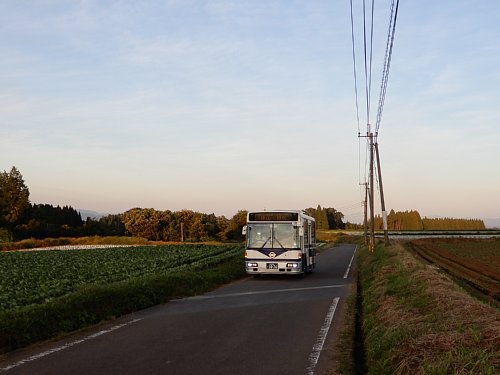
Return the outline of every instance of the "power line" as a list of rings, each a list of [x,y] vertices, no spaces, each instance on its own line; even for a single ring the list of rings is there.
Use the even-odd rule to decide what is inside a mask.
[[[375,130],[375,134],[378,135],[383,109],[385,103],[385,99],[388,79],[391,60],[393,47],[396,24],[399,4],[399,0],[397,0],[395,10],[394,9],[394,0],[392,0],[391,9],[388,32],[386,45],[386,49],[384,63],[381,86],[380,90],[379,103]]]
[[[369,63],[368,65],[367,40],[366,13],[366,2],[367,1],[363,0],[363,30],[364,60],[365,82],[366,108],[367,124],[371,123],[370,122],[370,116],[371,94],[372,53],[373,47],[373,30],[374,8],[374,0],[372,0],[371,15],[370,36],[370,40]]]
[[[360,123],[359,114],[358,93],[357,84],[356,63],[355,44],[354,31],[353,8],[352,0],[350,0],[350,9],[351,31],[352,53],[353,65],[354,87],[355,95],[356,115],[358,134],[358,181],[361,182],[361,142],[359,137],[360,135]]]
[[[356,113],[358,132],[358,136],[360,132],[359,111],[358,100],[357,81],[356,66],[355,47],[354,30],[353,11],[352,0],[350,0],[350,7],[351,27],[351,31],[352,49],[353,67],[354,81],[355,97],[356,109]]]
[[[372,70],[373,60],[373,46],[374,24],[374,0],[371,1],[371,9],[367,9],[366,0],[363,0],[363,41],[365,84],[365,99],[367,128],[369,128],[370,121],[371,101]],[[356,49],[354,27],[354,18],[353,1],[350,0],[351,37],[353,66],[354,84],[356,110],[356,114],[358,133],[358,138],[361,138],[358,92],[358,77],[357,72]],[[359,182],[361,185],[361,139],[358,142],[358,176]],[[365,158],[364,175],[364,181],[367,181],[368,158]],[[368,22],[367,11],[371,11],[371,15],[369,19],[370,25],[367,25]],[[367,153],[368,151],[369,145],[367,141]],[[367,136],[370,131],[371,130],[367,129]]]
[[[367,128],[366,137],[367,145],[365,163],[365,176],[364,183],[359,185],[365,185],[365,194],[364,205],[365,217],[364,221],[365,225],[365,235],[368,231],[367,224],[367,206],[368,200],[370,207],[370,239],[368,245],[370,251],[374,251],[374,192],[375,188],[374,184],[376,179],[379,190],[384,220],[384,233],[386,240],[386,244],[388,244],[385,204],[384,197],[378,145],[378,132],[384,104],[386,92],[394,39],[397,16],[398,13],[399,1],[394,6],[395,0],[392,0],[389,24],[379,101],[376,123],[374,130],[370,122],[371,91],[373,53],[374,13],[374,0],[371,1],[371,17],[369,41],[368,42],[367,21],[367,7],[366,0],[363,0],[363,40],[364,62]],[[358,138],[362,137],[360,133],[356,67],[355,48],[353,7],[352,0],[350,1],[351,21],[351,34],[355,83],[356,111],[358,126]],[[359,179],[361,180],[361,141],[359,141],[358,146],[359,157],[358,168]],[[369,173],[367,173],[368,160],[369,158]]]
[[[341,212],[345,211],[349,211],[354,209],[358,209],[360,205],[360,203],[358,202],[344,206],[340,207],[338,207],[337,211],[341,211]]]
[[[372,70],[373,50],[373,40],[374,20],[374,0],[372,0],[371,11],[371,24],[370,45],[370,63],[369,70],[370,74],[369,83],[369,90],[368,88],[369,94],[369,103],[370,101],[369,107],[369,111],[371,107],[371,98]],[[367,119],[367,124],[371,124],[369,119],[370,117],[368,112]]]

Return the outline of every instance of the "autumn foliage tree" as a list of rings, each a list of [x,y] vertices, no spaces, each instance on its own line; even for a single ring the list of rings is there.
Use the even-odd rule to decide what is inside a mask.
[[[189,210],[183,210],[175,212],[170,210],[162,211],[156,210],[152,208],[135,208],[122,213],[121,218],[126,232],[131,235],[157,241],[203,241],[211,239],[228,239],[228,233],[232,233],[234,226],[231,221],[222,216],[217,218],[214,214],[206,214]],[[229,238],[234,235],[229,234]]]
[[[223,235],[223,239],[228,240],[242,240],[245,238],[242,234],[242,229],[245,224],[246,226],[247,214],[247,210],[241,210],[236,213],[228,223],[227,227]]]
[[[30,207],[29,196],[29,190],[25,184],[22,175],[14,165],[9,172],[3,171],[5,172],[0,173],[0,227],[6,227],[10,229],[20,222],[26,210]]]
[[[22,175],[14,165],[9,172],[4,171],[0,173],[0,241],[11,241],[13,238],[13,231],[16,225],[22,222],[22,220],[26,211],[30,206],[29,197],[29,190],[25,184]]]

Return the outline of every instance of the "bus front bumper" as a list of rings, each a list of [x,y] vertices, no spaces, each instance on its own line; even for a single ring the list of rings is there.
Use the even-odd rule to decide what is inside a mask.
[[[247,274],[281,274],[285,273],[294,274],[299,274],[303,272],[302,267],[302,263],[299,261],[289,261],[291,260],[279,261],[275,260],[257,261],[254,260],[250,261],[246,260],[245,262]]]

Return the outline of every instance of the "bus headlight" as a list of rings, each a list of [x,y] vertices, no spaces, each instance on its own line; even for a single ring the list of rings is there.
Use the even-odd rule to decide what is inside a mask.
[[[251,268],[258,267],[258,264],[254,262],[247,262],[247,268]]]
[[[298,268],[299,266],[299,264],[297,263],[287,263],[286,266],[288,268]]]

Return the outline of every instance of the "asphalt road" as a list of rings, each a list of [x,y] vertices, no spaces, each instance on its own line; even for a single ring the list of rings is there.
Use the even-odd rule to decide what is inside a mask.
[[[344,303],[354,281],[348,269],[355,250],[355,245],[341,245],[322,252],[317,258],[317,266],[313,274],[302,279],[288,276],[267,276],[259,279],[247,278],[231,283],[205,295],[172,301],[168,303],[125,316],[111,323],[102,325],[54,342],[10,354],[0,362],[0,372],[11,374],[235,374],[309,374],[318,373],[322,363],[320,359],[325,341],[331,342],[340,309]]]

